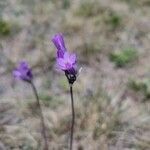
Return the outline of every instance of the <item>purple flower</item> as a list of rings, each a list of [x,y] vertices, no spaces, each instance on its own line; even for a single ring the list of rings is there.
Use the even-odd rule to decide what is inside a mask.
[[[76,67],[77,59],[76,54],[70,54],[67,52],[65,52],[63,58],[57,57],[57,66],[62,70],[68,73],[72,74],[76,74],[77,72],[76,71]]]
[[[52,41],[56,47],[57,49],[57,56],[56,60],[57,64],[57,67],[62,70],[68,75],[71,74],[69,75],[74,75],[74,77],[77,73],[77,59],[76,54],[72,54],[68,53],[66,48],[65,45],[64,41],[63,36],[62,34],[56,34],[52,39]]]
[[[58,57],[62,58],[66,50],[65,43],[64,42],[63,35],[61,33],[54,35],[54,37],[52,39],[52,41],[57,49],[57,57]]]
[[[30,67],[29,66],[27,62],[23,61],[22,62],[21,61],[16,69],[14,69],[13,74],[13,76],[17,79],[23,80],[24,81],[31,82],[31,81],[33,78],[32,72]]]

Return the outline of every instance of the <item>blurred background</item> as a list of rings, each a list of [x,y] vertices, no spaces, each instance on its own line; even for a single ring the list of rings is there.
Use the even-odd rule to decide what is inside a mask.
[[[150,150],[150,47],[150,0],[51,0],[0,0],[0,150],[42,150],[40,121],[37,113],[35,100],[31,88],[25,83],[20,81],[14,82],[11,74],[13,69],[20,60],[27,60],[32,67],[34,75],[34,81],[37,87],[47,125],[47,132],[50,150],[67,150],[69,137],[71,113],[69,89],[67,81],[63,73],[57,72],[55,68],[55,48],[51,41],[52,36],[56,33],[63,33],[68,50],[77,53],[79,66],[81,66],[82,70],[74,86],[74,95],[76,116],[74,150]]]

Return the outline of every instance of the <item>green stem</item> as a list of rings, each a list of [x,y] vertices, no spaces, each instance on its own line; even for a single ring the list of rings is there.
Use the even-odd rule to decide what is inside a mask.
[[[71,83],[70,85],[70,89],[71,101],[72,115],[71,129],[70,140],[70,150],[74,149],[72,148],[73,146],[73,141],[74,129],[75,115],[74,105],[73,92],[73,88]]]

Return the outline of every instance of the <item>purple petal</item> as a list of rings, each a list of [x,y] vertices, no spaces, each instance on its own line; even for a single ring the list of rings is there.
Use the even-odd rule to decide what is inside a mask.
[[[65,70],[66,70],[66,66],[65,61],[63,58],[57,58],[57,63],[60,69]]]
[[[68,70],[68,74],[69,73],[74,75],[78,73],[77,72],[75,68],[72,68]]]
[[[70,63],[75,64],[77,60],[76,54],[71,54],[69,58]]]
[[[20,79],[21,75],[21,74],[17,69],[12,72],[14,73],[12,73],[15,78]]]
[[[70,56],[71,55],[67,52],[64,53],[64,58],[66,61],[69,60]]]
[[[63,58],[64,54],[64,52],[60,50],[58,50],[57,53],[57,57],[59,58]]]
[[[24,69],[29,69],[29,66],[27,62],[23,61],[22,60],[19,64],[19,67],[17,68]]]
[[[66,50],[65,43],[64,42],[63,35],[61,33],[59,34],[54,35],[53,39],[52,37],[52,42],[53,42],[57,49],[58,50],[65,52]]]

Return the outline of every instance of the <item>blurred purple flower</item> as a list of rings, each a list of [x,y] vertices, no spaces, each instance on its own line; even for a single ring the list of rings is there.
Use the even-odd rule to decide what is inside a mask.
[[[20,62],[17,68],[13,70],[13,76],[17,79],[23,80],[24,81],[31,82],[31,81],[33,77],[31,69],[28,64],[27,62],[23,61],[21,62]]]
[[[62,58],[66,50],[65,43],[64,42],[63,35],[60,33],[59,33],[55,35],[54,36],[52,39],[52,41],[57,49],[57,57],[58,57]]]

